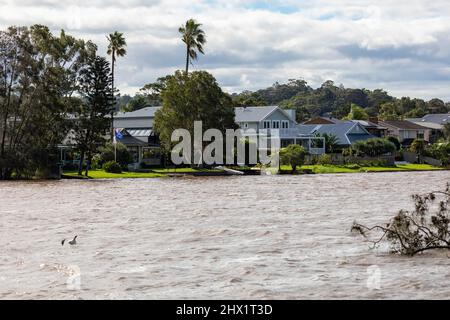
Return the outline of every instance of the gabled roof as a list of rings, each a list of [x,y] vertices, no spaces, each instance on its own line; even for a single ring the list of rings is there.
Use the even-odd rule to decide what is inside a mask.
[[[335,124],[345,122],[347,122],[336,118],[323,116],[318,116],[320,117],[316,117],[305,122],[303,123],[306,124]]]
[[[365,127],[366,128],[373,128],[382,130],[387,128],[384,127],[379,125],[379,124],[366,120],[350,120],[353,122],[358,123]]]
[[[410,121],[404,120],[387,120],[385,121],[380,121],[381,126],[382,125],[385,125],[393,127],[400,129],[407,130],[422,130],[427,129],[418,124]]]
[[[259,122],[261,121],[278,108],[278,106],[264,106],[262,107],[236,107],[235,110],[235,121],[238,122]]]
[[[137,118],[141,118],[154,117],[157,110],[158,110],[162,107],[148,107],[141,109],[131,112],[119,112],[113,117],[120,119]]]
[[[416,120],[418,119],[409,119],[407,120],[415,123],[426,128],[436,130],[442,130],[444,125],[442,124],[432,122],[428,122],[420,121],[423,119]]]
[[[349,121],[343,122],[335,124],[305,124],[297,126],[299,133],[304,134],[323,134],[334,135],[338,140],[338,144],[343,146],[345,145],[349,145],[356,141],[361,140],[366,140],[374,137],[360,124]]]

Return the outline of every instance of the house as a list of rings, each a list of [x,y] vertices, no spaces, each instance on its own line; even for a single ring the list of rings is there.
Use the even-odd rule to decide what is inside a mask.
[[[302,124],[335,124],[343,122],[345,122],[345,121],[337,119],[337,118],[322,116],[318,116],[320,117],[316,117],[305,122]]]
[[[375,136],[371,134],[366,130],[362,124],[358,122],[346,121],[341,121],[340,123],[332,124],[306,124],[298,125],[298,129],[301,133],[305,134],[314,135],[322,135],[326,134],[335,136],[337,139],[338,148],[342,149],[346,148],[352,145],[354,142],[368,139],[375,138]]]
[[[428,114],[421,118],[411,118],[406,120],[413,122],[426,128],[430,130],[430,138],[429,142],[433,143],[444,136],[444,126],[446,123],[450,123],[450,114]]]
[[[161,161],[159,140],[156,134],[154,134],[153,129],[154,118],[156,111],[160,109],[160,107],[148,107],[132,112],[118,112],[114,117],[114,129],[122,129],[123,138],[119,141],[126,145],[129,151],[132,155],[135,163],[144,163],[148,165],[160,165]]]
[[[281,141],[281,147],[296,143],[302,145],[312,154],[320,154],[325,153],[324,138],[318,138],[313,135],[299,132],[295,118],[295,110],[286,110],[282,109],[277,106],[264,106],[262,107],[239,107],[235,109],[235,120],[238,126],[245,132],[253,129],[256,135],[264,134],[270,137],[274,130],[277,130]],[[151,165],[159,165],[161,162],[159,154],[160,147],[158,137],[154,134],[153,129],[154,118],[155,114],[161,107],[148,107],[132,112],[120,112],[115,115],[114,120],[114,128],[122,130],[124,137],[120,142],[126,145],[133,156],[136,163],[145,163]],[[316,141],[322,141],[318,144]]]
[[[380,125],[387,127],[387,136],[395,137],[399,140],[401,144],[405,146],[409,146],[416,139],[422,139],[428,142],[430,141],[430,129],[413,122],[405,120],[387,120],[385,121],[380,121]]]
[[[239,107],[235,109],[235,121],[237,124],[244,132],[254,130],[257,135],[264,134],[270,136],[272,131],[277,129],[280,139],[281,147],[285,147],[291,144],[298,144],[303,146],[310,154],[321,154],[325,153],[325,146],[322,138],[318,138],[313,135],[303,133],[298,130],[298,125],[296,121],[295,110],[283,109],[277,106],[262,106],[258,107]],[[319,140],[322,142],[315,142]]]
[[[361,124],[368,132],[374,136],[381,138],[385,137],[387,134],[388,129],[385,127],[379,124],[379,122],[377,118],[372,118],[369,120],[352,120],[350,121],[355,122]]]
[[[356,122],[362,125],[368,132],[374,136],[379,137],[384,137],[387,132],[387,128],[379,125],[377,118],[370,118],[370,120],[340,120],[336,118],[331,117],[319,116],[321,117],[316,117],[303,123],[304,125],[313,124],[338,124],[347,122],[351,121],[352,122]]]

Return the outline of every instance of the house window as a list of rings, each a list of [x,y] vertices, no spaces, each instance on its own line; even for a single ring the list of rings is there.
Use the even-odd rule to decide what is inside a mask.
[[[288,129],[289,127],[289,121],[283,120],[282,123],[282,129]]]
[[[246,130],[249,126],[248,123],[244,123],[244,127]]]
[[[269,129],[270,127],[271,122],[268,120],[267,120],[263,122],[263,128],[265,129]]]
[[[423,130],[419,130],[417,134],[417,138],[420,139],[424,140],[424,132]]]
[[[278,120],[273,120],[272,123],[272,128],[275,129],[280,129],[280,121]]]

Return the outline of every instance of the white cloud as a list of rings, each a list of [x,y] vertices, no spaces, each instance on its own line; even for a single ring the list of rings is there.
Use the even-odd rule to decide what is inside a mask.
[[[5,28],[9,25],[28,25],[39,23],[48,25],[55,31],[62,28],[75,35],[93,40],[99,44],[101,50],[105,50],[107,33],[117,30],[124,32],[128,41],[128,55],[118,62],[118,85],[122,92],[133,93],[144,84],[184,66],[184,49],[177,32],[178,27],[187,19],[193,17],[203,23],[208,39],[205,56],[200,57],[194,68],[205,69],[213,73],[227,90],[236,91],[266,87],[276,81],[285,81],[290,78],[302,77],[315,87],[330,78],[347,86],[373,88],[382,87],[395,94],[430,98],[435,96],[450,100],[450,18],[450,5],[447,0],[438,0],[431,2],[424,0],[377,1],[289,0],[279,1],[199,0],[184,1],[168,0],[133,0],[129,1],[99,0],[60,1],[52,0],[0,0],[0,27]]]

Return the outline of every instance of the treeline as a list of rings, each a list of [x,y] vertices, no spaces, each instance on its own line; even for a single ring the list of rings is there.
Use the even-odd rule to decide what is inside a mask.
[[[102,144],[110,128],[111,120],[110,116],[114,103],[110,63],[104,58],[97,55],[97,47],[94,43],[73,37],[62,31],[57,35],[52,34],[47,27],[39,25],[28,27],[11,27],[5,31],[0,31],[0,179],[23,178],[49,178],[56,171],[60,151],[58,147],[69,136],[73,141],[79,153],[86,156],[89,162],[93,150]]]
[[[405,118],[421,117],[428,113],[446,113],[450,111],[450,103],[446,103],[439,99],[433,99],[429,101],[407,97],[397,98],[390,95],[382,89],[371,90],[346,88],[342,85],[338,86],[332,81],[326,81],[320,87],[315,89],[308,85],[306,81],[302,80],[291,79],[285,84],[276,83],[268,88],[255,91],[245,91],[239,94],[233,94],[232,97],[237,103],[243,106],[274,105],[279,105],[282,107],[296,110],[298,121],[307,120],[315,116],[328,115],[341,119],[349,115],[351,111],[352,105],[360,106],[370,118],[376,116],[382,119],[387,120],[393,120]]]

